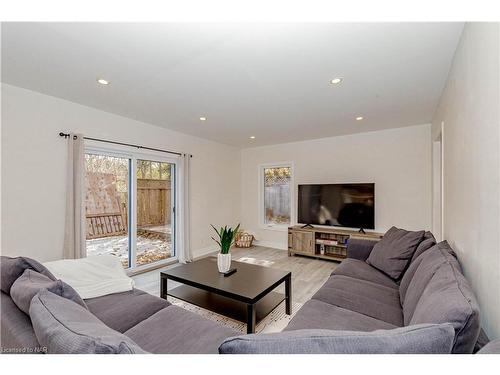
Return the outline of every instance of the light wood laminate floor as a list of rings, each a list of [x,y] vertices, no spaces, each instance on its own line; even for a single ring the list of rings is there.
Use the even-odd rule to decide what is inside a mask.
[[[309,300],[316,291],[322,286],[338,263],[332,261],[316,259],[298,256],[289,257],[287,251],[259,246],[255,246],[248,249],[232,249],[232,260],[242,260],[252,263],[267,266],[292,272],[292,298],[294,302],[304,303]],[[154,295],[159,296],[159,289],[160,272],[165,269],[177,266],[177,264],[133,276],[136,283],[136,288],[143,290]],[[169,289],[180,285],[173,282],[169,282]],[[284,292],[284,286],[281,286],[278,291]]]

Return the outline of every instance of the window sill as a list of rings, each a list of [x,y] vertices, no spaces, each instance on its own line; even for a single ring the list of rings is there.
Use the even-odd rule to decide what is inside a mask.
[[[154,270],[159,268],[163,268],[173,264],[178,263],[178,260],[177,256],[176,256],[162,260],[153,262],[149,264],[145,264],[132,269],[130,268],[126,269],[126,273],[129,277]]]
[[[261,229],[275,231],[283,232],[287,232],[288,230],[289,225],[269,225],[261,224],[260,227]]]

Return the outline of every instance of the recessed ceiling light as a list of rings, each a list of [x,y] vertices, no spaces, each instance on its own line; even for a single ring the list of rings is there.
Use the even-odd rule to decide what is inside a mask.
[[[97,79],[97,82],[102,85],[109,85],[110,83],[109,81],[101,78]]]
[[[342,78],[338,77],[333,79],[330,82],[330,83],[335,85],[340,84],[343,80]]]
[[[355,120],[360,121],[364,119],[362,116],[359,116],[355,118],[357,119]]]
[[[199,120],[201,121],[205,121],[208,119],[205,117],[200,117]]]
[[[250,139],[255,139],[257,137],[253,136],[250,136]]]

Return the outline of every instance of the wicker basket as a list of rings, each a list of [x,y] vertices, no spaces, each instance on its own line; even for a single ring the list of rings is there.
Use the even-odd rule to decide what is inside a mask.
[[[252,243],[254,239],[254,235],[245,232],[241,232],[237,234],[236,243],[236,247],[244,248],[248,248],[252,246]]]

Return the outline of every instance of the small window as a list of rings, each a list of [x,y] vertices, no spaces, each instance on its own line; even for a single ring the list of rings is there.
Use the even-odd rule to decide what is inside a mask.
[[[291,165],[278,165],[274,166],[266,166],[261,168],[263,189],[263,216],[262,221],[265,226],[287,226],[291,223],[292,209],[292,169]]]

